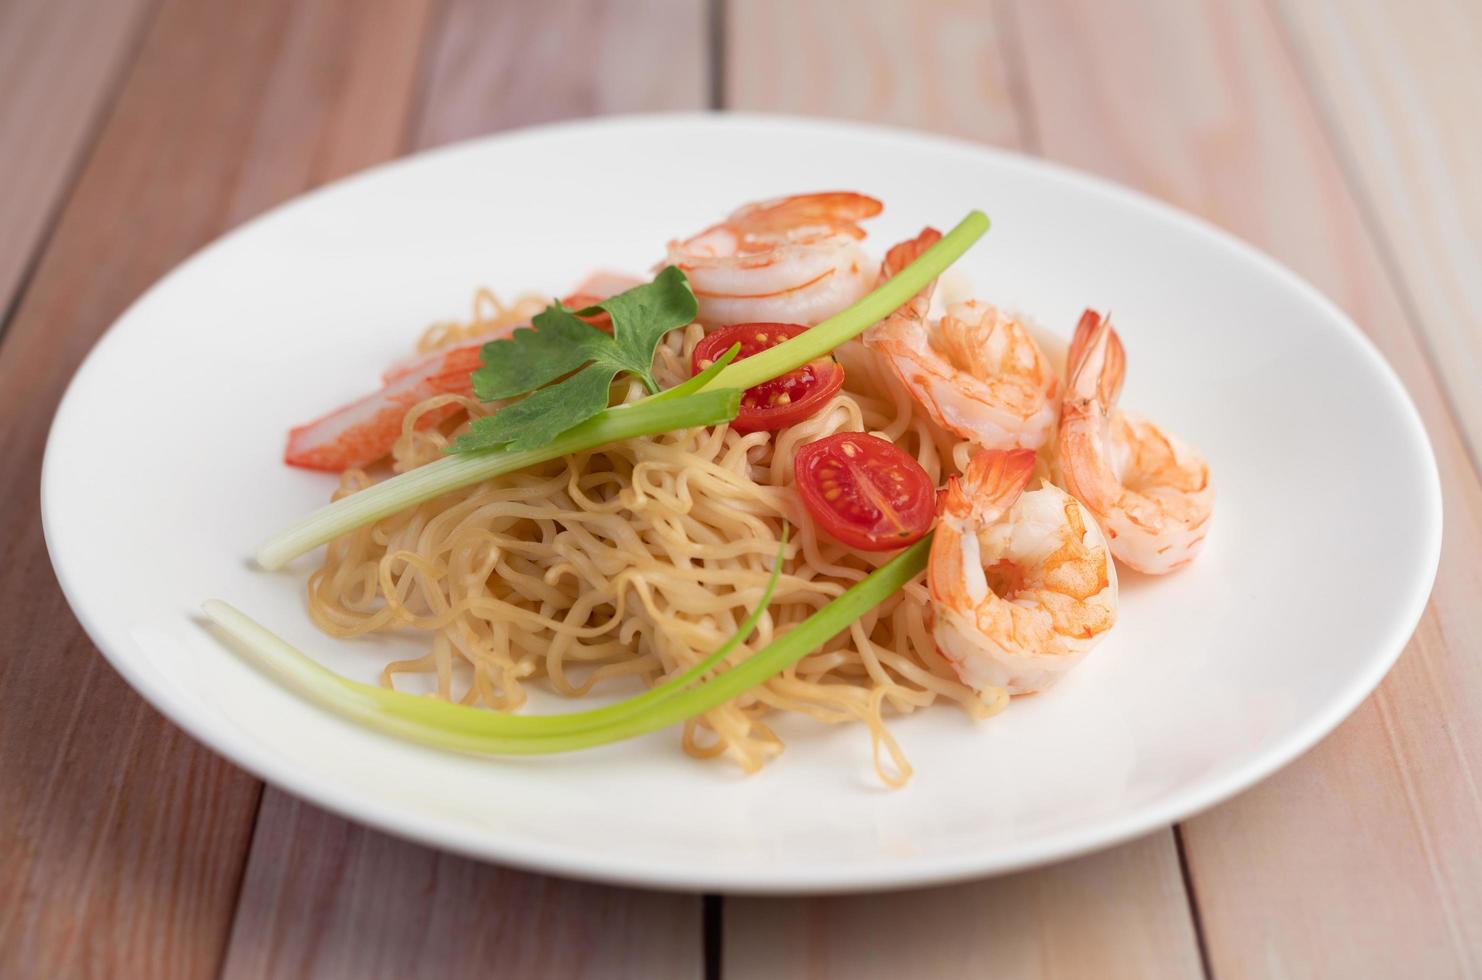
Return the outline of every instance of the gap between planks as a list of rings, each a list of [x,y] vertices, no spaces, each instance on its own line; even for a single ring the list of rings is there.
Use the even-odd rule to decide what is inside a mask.
[[[1482,675],[1474,654],[1482,635],[1478,612],[1476,552],[1482,551],[1482,490],[1417,334],[1423,329],[1400,304],[1307,90],[1263,5],[1145,3],[1108,8],[1062,0],[1020,4],[1042,81],[1037,93],[1047,154],[1142,188],[1213,219],[1273,253],[1348,308],[1407,385],[1431,435],[1447,496],[1446,543],[1433,597],[1407,650],[1374,695],[1328,738],[1265,782],[1181,825],[1210,960],[1217,975],[1242,976],[1323,968],[1337,975],[1448,974],[1474,969],[1482,900],[1482,858],[1476,846],[1480,809],[1471,775],[1478,752]]]
[[[727,901],[724,956],[727,980],[805,974],[811,977],[912,975],[949,977],[984,968],[1041,977],[1111,974],[1186,977],[1201,972],[1193,898],[1186,890],[1172,831],[1165,830],[1092,857],[996,879],[912,892],[798,899],[734,899]],[[904,125],[1037,153],[1042,145],[1018,10],[1002,0],[989,6],[964,0],[929,0],[907,6],[887,0],[798,4],[780,0],[750,0],[729,6],[727,89],[733,108],[833,116]],[[892,909],[900,920],[922,923],[913,943],[877,943]],[[1090,896],[1104,899],[1075,905],[1074,928],[1055,909]]]
[[[17,182],[28,175],[15,173],[21,162],[13,157],[40,152],[39,169],[58,173],[49,186],[24,188],[34,214],[12,214],[4,223],[11,254],[5,255],[5,245],[0,245],[0,353],[3,357],[5,334],[51,242],[57,224],[121,91],[122,81],[138,55],[157,7],[157,0],[115,4],[107,13],[123,20],[111,36],[107,25],[94,23],[81,40],[83,70],[67,72],[66,86],[74,90],[80,82],[85,91],[69,93],[74,101],[61,107],[47,100],[48,125],[41,127],[42,137],[29,132],[25,150],[4,148],[9,141],[22,142],[18,134],[6,132],[6,122],[0,120],[0,162],[5,163],[8,184],[0,194],[18,194]],[[9,124],[27,120],[20,109],[27,99],[42,104],[39,92],[30,90],[38,77],[22,77],[18,82],[12,79],[5,97],[13,102]],[[44,53],[50,37],[26,33],[28,46]],[[53,16],[73,5],[60,1],[47,6],[36,4]],[[72,132],[62,134],[61,145],[48,146],[47,136],[60,127]],[[25,205],[0,201],[0,214],[25,209]],[[16,57],[8,69],[24,71],[24,61]],[[17,17],[23,6],[17,2],[4,12]],[[49,67],[62,63],[44,57]],[[18,242],[25,255],[14,254]],[[54,97],[58,86],[48,86]],[[88,50],[101,45],[104,50]]]
[[[213,5],[167,0],[141,31],[138,53],[129,63],[6,334],[0,365],[0,403],[27,424],[0,428],[9,467],[0,468],[0,518],[7,561],[0,565],[0,587],[9,615],[0,621],[0,683],[9,709],[0,716],[0,766],[17,807],[0,807],[0,836],[14,843],[0,886],[0,974],[199,976],[218,961],[248,844],[246,836],[260,784],[190,739],[155,713],[108,667],[71,616],[52,577],[36,514],[37,480],[48,415],[87,348],[135,295],[232,223],[307,185],[316,167],[337,164],[313,138],[340,97],[368,94],[372,109],[387,59],[370,57],[363,87],[334,88],[348,42],[307,49],[302,42],[335,17],[333,4],[302,8],[301,20],[285,24],[284,4]],[[311,76],[268,77],[294,54],[322,59],[328,70]],[[377,138],[374,112],[340,143],[358,149]]]
[[[225,978],[277,972],[390,977],[415,962],[418,969],[449,974],[492,966],[567,974],[606,970],[646,976],[696,976],[706,968],[706,923],[718,923],[719,901],[574,882],[500,868],[408,844],[343,820],[266,787],[262,799],[222,971]],[[561,0],[535,5],[503,5],[447,0],[429,14],[418,58],[413,104],[408,110],[398,149],[403,153],[515,126],[604,112],[705,107],[710,80],[705,65],[718,5],[696,0],[659,9],[640,0],[611,0],[599,5]],[[487,934],[505,937],[498,943],[456,943],[451,932],[469,903],[484,910]],[[545,923],[544,943],[514,926],[524,902],[568,913]],[[422,925],[420,932],[353,894],[362,888],[379,893]],[[284,907],[316,909],[318,931],[310,935],[287,914],[272,911],[281,902]],[[560,64],[561,85],[546,85]]]

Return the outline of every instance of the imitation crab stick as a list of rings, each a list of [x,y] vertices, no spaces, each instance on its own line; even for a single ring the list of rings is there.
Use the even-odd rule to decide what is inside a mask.
[[[440,352],[424,367],[406,372],[379,390],[322,417],[290,431],[284,458],[288,464],[305,468],[334,471],[369,465],[387,454],[400,434],[406,411],[428,398],[447,393],[471,394],[470,374],[482,364],[478,345]],[[451,405],[424,413],[417,423],[427,427],[449,417],[457,408]]]
[[[383,388],[290,431],[284,459],[288,465],[335,472],[369,465],[388,454],[400,435],[406,412],[421,402],[441,394],[473,395],[470,376],[481,364],[480,350],[486,343],[506,337],[527,323],[512,323],[473,337],[457,346],[396,362],[383,375]],[[579,310],[639,284],[639,280],[618,273],[598,272],[585,279],[562,303]],[[450,405],[424,413],[416,422],[419,428],[435,425],[456,413],[458,407]],[[610,323],[605,314],[590,319],[597,326]]]

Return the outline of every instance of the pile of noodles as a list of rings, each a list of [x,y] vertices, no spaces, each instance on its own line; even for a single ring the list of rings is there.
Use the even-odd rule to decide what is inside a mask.
[[[791,485],[793,455],[800,446],[840,430],[875,432],[915,456],[937,486],[966,463],[967,447],[925,417],[876,355],[855,340],[835,353],[847,371],[844,387],[821,412],[779,433],[738,434],[726,426],[685,430],[625,442],[449,493],[335,540],[309,583],[309,606],[315,624],[335,637],[410,630],[427,639],[426,655],[385,666],[382,684],[405,672],[431,675],[436,697],[501,710],[520,708],[533,682],[573,698],[636,678],[648,686],[681,672],[722,644],[758,604],[781,545],[784,520],[792,529],[775,594],[755,633],[730,658],[737,663],[819,609],[890,556],[856,552],[815,531]],[[875,769],[888,785],[902,785],[912,772],[884,720],[947,700],[979,719],[999,711],[1009,700],[1003,691],[978,692],[962,684],[931,641],[925,582],[919,578],[818,650],[754,690],[684,724],[683,749],[697,758],[729,757],[750,773],[784,748],[768,721],[778,712],[798,712],[827,724],[862,723],[870,732]],[[445,395],[423,402],[407,418],[392,461],[398,473],[434,460],[469,417],[487,414],[489,407],[457,395]],[[442,346],[502,324],[529,318],[541,301],[526,299],[506,309],[485,291],[476,301],[473,323],[435,326],[423,340],[422,350]],[[655,375],[664,387],[689,377],[690,352],[704,334],[699,324],[668,333],[655,357]],[[415,429],[419,415],[454,402],[467,410],[438,428]],[[343,473],[339,496],[372,482],[365,472]],[[619,381],[614,396],[627,402],[643,396],[641,384]]]

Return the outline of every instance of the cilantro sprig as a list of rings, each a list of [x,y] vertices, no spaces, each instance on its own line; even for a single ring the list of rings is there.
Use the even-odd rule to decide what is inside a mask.
[[[526,396],[477,421],[449,449],[455,454],[501,447],[517,452],[541,448],[557,436],[608,408],[610,385],[620,372],[638,377],[652,394],[659,391],[651,371],[655,348],[664,334],[695,319],[697,301],[682,270],[668,265],[652,281],[575,312],[555,303],[533,318],[531,328],[516,330],[510,338],[489,342],[482,349],[483,366],[472,374],[474,393],[483,401],[493,401]],[[579,318],[605,312],[612,318],[613,330],[611,336]]]

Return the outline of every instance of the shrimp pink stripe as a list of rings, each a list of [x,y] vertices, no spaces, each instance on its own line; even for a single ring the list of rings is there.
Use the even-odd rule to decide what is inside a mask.
[[[694,289],[694,295],[707,298],[734,299],[749,299],[768,298],[790,294],[810,287],[833,275],[838,270],[828,269],[814,278],[800,284],[771,292],[763,293],[726,293]]]

